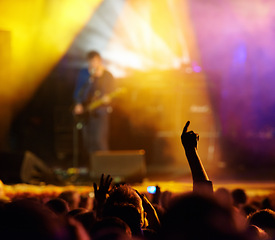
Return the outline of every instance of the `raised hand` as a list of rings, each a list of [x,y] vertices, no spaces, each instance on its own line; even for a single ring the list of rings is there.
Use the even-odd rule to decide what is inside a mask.
[[[193,182],[193,188],[195,192],[206,193],[206,192],[212,194],[213,190],[212,183],[210,182],[206,172],[201,161],[197,152],[197,143],[199,139],[199,135],[195,133],[192,131],[188,131],[188,128],[190,124],[190,121],[187,121],[183,129],[183,131],[181,137],[181,141],[183,146],[185,150],[185,152],[190,168],[192,174]]]
[[[109,189],[111,185],[113,179],[112,179],[110,175],[107,175],[106,179],[104,179],[105,175],[103,174],[102,173],[100,181],[100,185],[98,187],[96,183],[93,183],[94,193],[95,197],[97,201],[106,200],[107,194],[109,193]]]
[[[94,208],[96,211],[97,212],[97,216],[100,216],[102,211],[103,205],[104,205],[107,198],[112,181],[113,180],[110,175],[107,175],[106,180],[104,174],[102,174],[101,177],[99,186],[95,183],[93,183],[94,193],[95,198],[94,201]]]
[[[197,148],[197,143],[199,139],[199,135],[190,130],[188,133],[188,128],[190,124],[190,121],[187,121],[184,127],[182,132],[181,139],[182,144],[185,149],[188,148]]]

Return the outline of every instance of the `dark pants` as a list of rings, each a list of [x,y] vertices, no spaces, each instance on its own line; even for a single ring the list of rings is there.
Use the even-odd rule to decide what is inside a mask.
[[[83,132],[83,140],[84,146],[87,152],[90,153],[101,150],[108,150],[109,146],[108,145],[109,122],[109,115],[107,112],[101,113],[103,112],[100,113],[95,115],[91,114],[88,119],[86,124],[84,125]]]

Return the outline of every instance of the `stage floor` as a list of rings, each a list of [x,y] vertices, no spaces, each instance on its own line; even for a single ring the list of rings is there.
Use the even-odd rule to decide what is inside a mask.
[[[91,178],[87,169],[83,172],[87,175],[81,173],[80,169],[72,169],[65,169],[72,175],[66,178],[65,184],[59,185],[59,186],[42,183],[39,185],[33,185],[21,183],[10,185],[4,183],[2,187],[6,195],[11,198],[15,196],[22,197],[45,196],[52,197],[57,197],[62,191],[69,190],[75,190],[82,194],[93,192],[93,187],[92,189],[93,182],[99,183],[100,177]],[[150,186],[159,186],[162,192],[167,191],[177,194],[192,191],[192,177],[188,168],[184,168],[166,167],[167,168],[153,166],[152,168],[148,167],[145,175],[138,181],[125,181],[131,185],[141,193],[147,193],[147,188]],[[240,178],[240,173],[236,174],[236,172],[226,174],[220,171],[218,175],[210,171],[208,174],[213,183],[214,189],[215,190],[221,187],[227,188],[229,190],[240,188],[244,189],[249,197],[263,197],[271,194],[275,196],[275,180],[266,178],[255,178],[256,174],[249,174],[250,178],[246,178],[244,173]],[[123,182],[124,179],[113,176],[113,183]]]
[[[93,192],[92,183],[84,185],[77,185],[71,184],[64,186],[47,185],[43,184],[39,185],[20,184],[8,185],[3,184],[3,188],[4,192],[7,196],[11,198],[15,196],[20,197],[31,197],[40,196],[57,197],[62,191],[69,190],[73,190],[77,191],[81,194],[85,194]],[[275,181],[238,181],[232,180],[230,181],[213,181],[214,190],[223,187],[227,188],[228,190],[232,190],[238,188],[244,189],[249,197],[254,198],[260,197],[260,198],[271,195],[275,195]],[[178,194],[186,192],[192,191],[192,181],[189,175],[186,177],[179,178],[176,180],[165,180],[155,177],[154,179],[144,178],[142,182],[129,184],[142,193],[147,193],[147,186],[154,186],[158,185],[163,193],[165,191],[169,191],[174,194]]]

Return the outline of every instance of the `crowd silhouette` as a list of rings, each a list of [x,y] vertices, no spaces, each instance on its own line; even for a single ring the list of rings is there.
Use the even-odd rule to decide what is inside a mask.
[[[208,176],[197,151],[198,134],[188,130],[190,123],[188,120],[182,131],[181,140],[192,174],[193,184],[193,191],[180,194],[174,194],[168,191],[164,192],[156,185],[156,192],[151,199],[144,193],[140,193],[128,184],[124,183],[112,185],[112,176],[102,174],[99,184],[94,183],[94,198],[88,196],[84,198],[77,191],[66,191],[61,193],[58,198],[48,199],[25,198],[2,202],[0,206],[0,239],[59,240],[84,240],[88,239],[97,240],[115,240],[138,239],[153,240],[157,239],[164,240],[175,240],[179,239],[188,240],[270,240],[275,239],[275,216],[273,199],[268,197],[251,203],[244,189],[237,189],[230,191],[225,188],[219,188],[214,191],[213,185]]]

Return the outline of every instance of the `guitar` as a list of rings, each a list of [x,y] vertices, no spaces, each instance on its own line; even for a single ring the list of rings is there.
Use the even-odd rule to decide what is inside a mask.
[[[106,104],[106,96],[110,102],[111,101],[114,99],[126,93],[127,92],[126,88],[117,88],[117,89],[109,94],[104,95],[104,96],[93,101],[88,104],[84,107],[84,112],[81,114],[77,114],[79,115],[74,114],[76,122],[81,122],[83,123],[87,118],[88,114],[92,113],[93,111]]]

